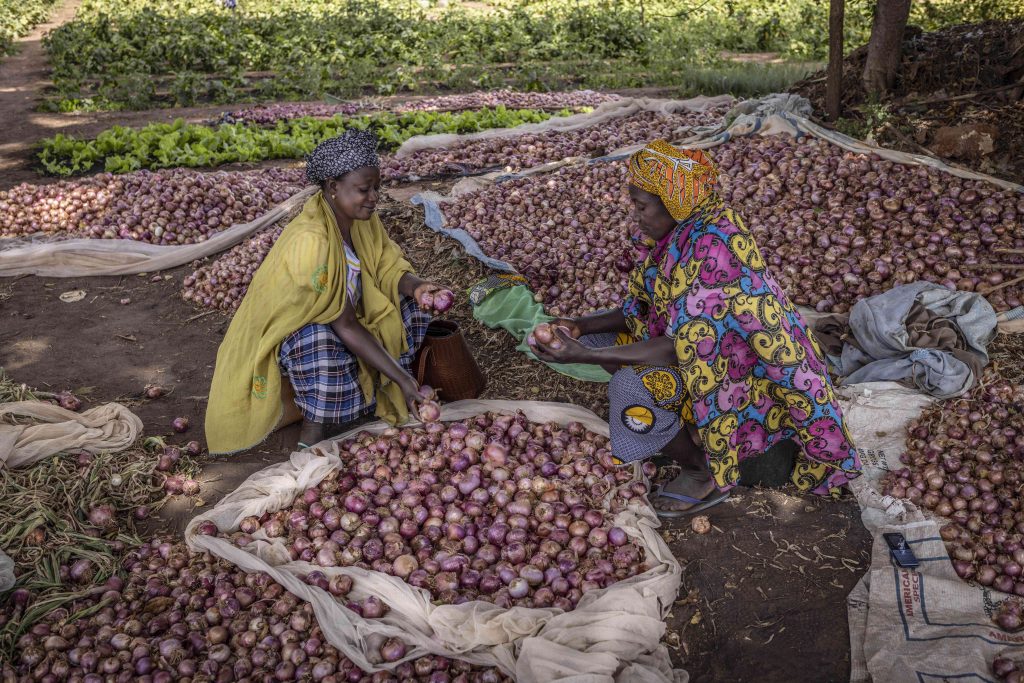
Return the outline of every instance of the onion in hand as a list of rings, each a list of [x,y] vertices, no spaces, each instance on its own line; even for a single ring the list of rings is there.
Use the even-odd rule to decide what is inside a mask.
[[[443,313],[450,309],[454,302],[455,298],[454,294],[451,290],[443,289],[436,292],[433,297],[433,309],[438,313]]]

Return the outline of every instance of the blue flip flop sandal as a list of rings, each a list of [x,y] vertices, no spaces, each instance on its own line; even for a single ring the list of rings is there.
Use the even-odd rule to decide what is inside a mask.
[[[658,517],[664,519],[673,519],[688,516],[715,506],[729,498],[729,491],[714,490],[703,499],[699,499],[680,494],[664,491],[661,485],[653,493],[651,499],[652,507],[656,498],[661,497],[682,502],[691,503],[691,507],[684,510],[662,510],[655,507],[655,511]]]

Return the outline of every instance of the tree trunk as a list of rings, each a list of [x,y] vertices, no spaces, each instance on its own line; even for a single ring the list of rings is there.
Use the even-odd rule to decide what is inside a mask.
[[[826,112],[829,119],[835,121],[840,118],[842,106],[843,48],[844,38],[843,33],[845,5],[845,0],[831,0],[829,18],[829,56],[826,87]]]
[[[911,0],[877,0],[865,67],[863,75],[863,81],[866,92],[870,95],[880,96],[890,91],[894,84],[900,65],[902,41],[909,15]]]

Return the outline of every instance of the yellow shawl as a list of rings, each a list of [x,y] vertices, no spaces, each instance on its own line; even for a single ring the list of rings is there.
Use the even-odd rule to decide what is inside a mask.
[[[231,453],[251,448],[267,438],[282,416],[281,390],[282,376],[278,361],[281,343],[288,335],[310,323],[329,324],[340,316],[345,299],[345,260],[343,240],[330,207],[319,191],[306,202],[301,213],[289,224],[258,269],[218,351],[206,416],[206,434],[209,451],[216,454]],[[395,359],[408,349],[400,308],[399,279],[412,269],[399,248],[389,237],[376,213],[369,221],[355,221],[350,235],[361,262],[361,298],[356,311],[359,321]],[[359,382],[367,401],[376,395],[378,417],[396,425],[408,419],[408,409],[400,388],[360,359]]]

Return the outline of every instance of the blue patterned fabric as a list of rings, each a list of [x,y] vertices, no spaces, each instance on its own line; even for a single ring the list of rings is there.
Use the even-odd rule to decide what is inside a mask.
[[[283,374],[288,377],[295,391],[295,401],[307,421],[323,424],[343,424],[372,412],[375,408],[375,402],[366,403],[358,382],[358,361],[330,326],[310,323],[286,337],[281,347],[279,361]],[[420,310],[411,298],[403,296],[401,309],[409,350],[398,359],[404,370],[411,372],[414,356],[424,340],[431,316]]]

